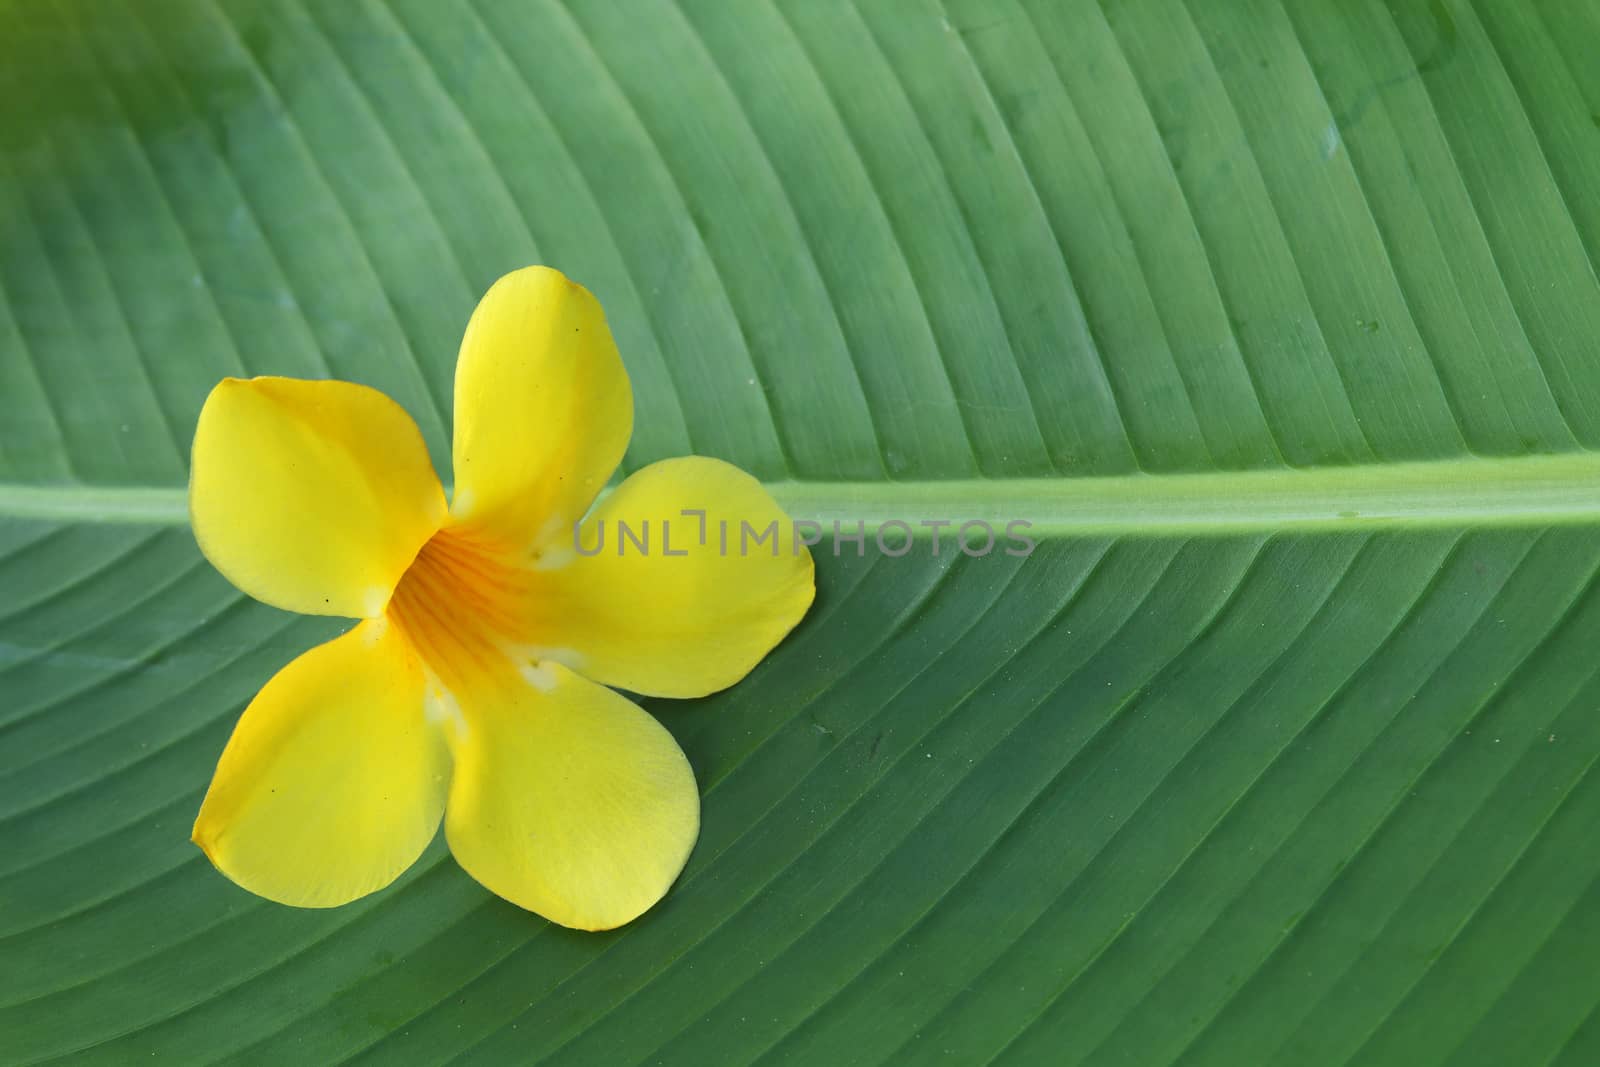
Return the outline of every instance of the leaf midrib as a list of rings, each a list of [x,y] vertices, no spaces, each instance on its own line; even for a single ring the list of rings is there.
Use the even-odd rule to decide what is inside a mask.
[[[1328,530],[1600,523],[1600,453],[1577,452],[1552,455],[1321,468],[1047,479],[969,479],[942,481],[772,482],[767,487],[793,517],[854,533],[860,523],[870,533],[898,520],[920,537],[932,537],[934,522],[986,522],[1001,533],[1009,522],[1024,521],[1031,537],[1132,534],[1202,535],[1287,530]],[[48,486],[0,484],[0,516],[35,520],[180,526],[187,522],[186,489],[174,487]]]

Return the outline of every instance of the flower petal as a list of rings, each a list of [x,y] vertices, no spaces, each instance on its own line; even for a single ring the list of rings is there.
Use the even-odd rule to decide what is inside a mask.
[[[632,702],[553,663],[518,675],[508,670],[496,685],[458,696],[465,723],[454,744],[456,764],[446,817],[446,833],[452,851],[465,871],[497,895],[567,927],[590,930],[609,929],[631,921],[659,900],[682,870],[699,832],[699,797],[691,767],[669,732]]]
[[[813,562],[790,520],[757,480],[727,463],[699,456],[655,462],[630,476],[594,510],[575,544],[570,526],[564,543],[541,559],[529,608],[534,657],[565,662],[591,679],[641,694],[676,697],[700,696],[732,685],[750,671],[803,617],[815,596]]]
[[[387,886],[417,859],[439,828],[448,787],[449,753],[439,728],[424,720],[424,670],[402,634],[383,621],[364,622],[346,634],[300,655],[270,680],[246,709],[225,749],[194,826],[193,838],[222,873],[252,893],[292,906],[325,907],[343,904]]]
[[[560,535],[584,514],[623,456],[632,430],[633,404],[630,384],[598,301],[588,291],[549,267],[528,267],[500,278],[481,301],[468,324],[456,367],[453,519],[474,527],[478,534],[520,549]]]
[[[266,378],[223,380],[211,393],[202,409],[194,440],[189,499],[194,532],[204,554],[237,588],[266,603],[299,613],[370,617],[378,615],[405,569],[445,517],[445,501],[418,428],[406,412],[381,392],[349,382]]]

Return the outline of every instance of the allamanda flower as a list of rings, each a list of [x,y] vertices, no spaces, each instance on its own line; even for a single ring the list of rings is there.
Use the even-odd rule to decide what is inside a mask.
[[[336,906],[385,887],[418,858],[443,819],[449,847],[465,870],[494,893],[565,926],[601,930],[628,922],[659,900],[683,867],[699,832],[699,797],[690,765],[666,729],[608,685],[640,694],[692,698],[735,684],[800,620],[814,598],[813,563],[784,514],[756,480],[726,463],[696,456],[641,468],[595,506],[632,433],[632,390],[597,300],[556,271],[535,266],[501,278],[474,311],[462,343],[455,376],[454,495],[448,506],[416,424],[384,394],[352,383],[279,378],[225,379],[203,405],[194,443],[189,503],[196,537],[207,558],[245,593],[284,610],[360,618],[354,629],[290,662],[251,701],[224,750],[192,835],[220,871],[251,892],[291,905]],[[717,535],[723,524],[778,533],[748,550]],[[645,544],[615,536],[619,523],[655,536]]]

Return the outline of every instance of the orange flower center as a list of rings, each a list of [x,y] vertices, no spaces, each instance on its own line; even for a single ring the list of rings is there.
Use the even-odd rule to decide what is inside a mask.
[[[423,547],[396,587],[387,614],[407,635],[439,685],[453,695],[488,677],[500,677],[528,662],[526,622],[532,582],[528,567],[513,561],[511,554],[459,527],[447,527],[437,532]]]

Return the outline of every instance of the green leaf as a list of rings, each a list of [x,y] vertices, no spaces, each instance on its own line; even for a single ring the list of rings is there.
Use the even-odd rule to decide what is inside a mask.
[[[1600,65],[1600,16],[1592,3],[987,0],[168,0],[16,0],[0,5],[0,966],[0,1059],[650,1063],[1593,1063],[1600,1059],[1600,659]],[[414,413],[447,472],[451,368],[467,314],[494,277],[533,261],[556,265],[602,297],[638,393],[629,467],[689,451],[728,458],[767,480],[796,515],[838,522],[1031,520],[1033,555],[912,552],[818,548],[819,603],[801,628],[740,686],[700,702],[649,701],[689,754],[704,791],[705,830],[685,875],[663,904],[624,930],[594,936],[560,929],[485,893],[437,846],[394,888],[333,912],[287,910],[235,889],[187,842],[190,822],[238,711],[282,663],[340,628],[250,603],[208,568],[183,524],[188,443],[206,391],[225,374],[333,375],[381,387]]]

